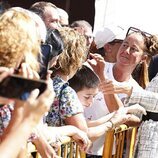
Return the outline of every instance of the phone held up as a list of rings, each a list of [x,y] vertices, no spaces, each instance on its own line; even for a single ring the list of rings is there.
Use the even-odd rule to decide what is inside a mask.
[[[26,100],[29,96],[32,90],[37,89],[39,89],[39,95],[44,92],[47,87],[47,85],[45,81],[41,80],[28,79],[20,76],[18,75],[10,75],[8,76],[0,82],[0,96],[8,98],[14,98],[22,100]]]
[[[40,72],[39,74],[41,79],[46,79],[48,68],[49,70],[49,61],[50,61],[52,57],[51,58],[52,52],[52,46],[49,44],[43,44],[42,43],[41,48],[42,57],[39,61],[41,65]]]

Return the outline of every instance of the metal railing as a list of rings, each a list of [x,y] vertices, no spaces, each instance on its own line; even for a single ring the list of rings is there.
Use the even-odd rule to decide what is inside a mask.
[[[114,129],[107,132],[105,138],[103,153],[103,158],[122,158],[124,157],[128,158],[132,158],[134,150],[134,146],[136,137],[137,129],[136,127],[129,127],[125,125],[122,125]],[[115,151],[115,154],[112,153],[113,147]]]

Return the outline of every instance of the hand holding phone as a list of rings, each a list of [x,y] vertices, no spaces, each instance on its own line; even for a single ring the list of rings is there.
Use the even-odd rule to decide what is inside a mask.
[[[22,100],[26,100],[29,96],[32,90],[37,89],[39,89],[39,95],[44,92],[47,86],[46,82],[42,80],[38,80],[30,79],[25,78],[18,75],[10,75],[8,76],[0,82],[0,96],[8,98],[14,98]]]

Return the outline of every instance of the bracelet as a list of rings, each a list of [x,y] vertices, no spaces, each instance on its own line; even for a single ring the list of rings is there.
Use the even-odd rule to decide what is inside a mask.
[[[110,122],[112,126],[111,125],[111,129],[114,129],[115,127],[114,122],[113,124],[112,120],[107,121]]]

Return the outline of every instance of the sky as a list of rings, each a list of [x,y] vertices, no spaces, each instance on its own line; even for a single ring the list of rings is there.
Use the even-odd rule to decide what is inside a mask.
[[[100,27],[102,27],[111,24],[115,24],[121,26],[126,30],[131,26],[136,27],[144,31],[154,34],[158,34],[158,0],[95,0],[95,15],[94,32]]]

